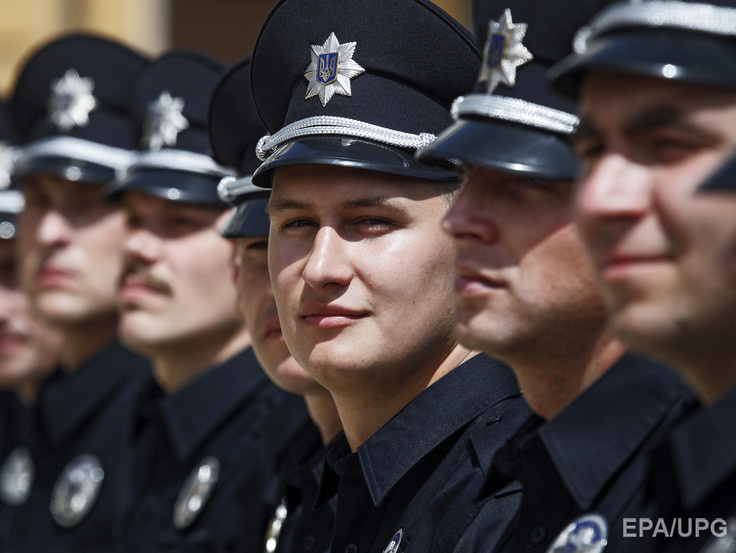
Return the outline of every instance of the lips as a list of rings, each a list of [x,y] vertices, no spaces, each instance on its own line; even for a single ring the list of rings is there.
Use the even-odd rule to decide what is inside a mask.
[[[270,339],[283,340],[283,334],[281,328],[280,322],[277,316],[271,316],[266,319],[262,326],[261,334],[264,339]]]
[[[74,278],[73,272],[59,268],[53,265],[45,264],[39,268],[36,279],[39,286],[43,288],[48,287],[58,287],[72,282]]]
[[[24,345],[27,341],[27,336],[14,332],[4,332],[0,334],[0,355],[6,355],[13,352],[18,348]]]
[[[603,278],[607,280],[616,280],[631,275],[636,272],[640,272],[650,270],[672,261],[672,257],[668,255],[639,253],[635,254],[617,253],[606,255],[600,265],[600,272]]]
[[[455,292],[459,295],[475,295],[487,293],[489,289],[501,289],[506,287],[508,283],[494,275],[487,274],[476,270],[465,263],[456,263],[456,269]]]
[[[300,317],[308,326],[312,326],[318,328],[339,328],[349,326],[368,315],[367,312],[334,305],[313,303],[307,305],[301,310]]]

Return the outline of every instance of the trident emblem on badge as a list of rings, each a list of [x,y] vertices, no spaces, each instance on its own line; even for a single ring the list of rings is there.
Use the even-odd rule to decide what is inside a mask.
[[[334,82],[337,78],[337,70],[339,57],[339,53],[335,52],[320,54],[319,57],[319,63],[317,80],[324,85]]]

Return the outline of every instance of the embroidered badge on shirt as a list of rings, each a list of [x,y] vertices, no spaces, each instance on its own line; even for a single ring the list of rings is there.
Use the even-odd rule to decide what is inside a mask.
[[[351,79],[363,73],[365,69],[352,59],[356,48],[357,42],[340,44],[335,34],[331,33],[323,45],[311,45],[311,61],[304,74],[309,83],[305,98],[305,100],[318,95],[323,107],[325,107],[335,94],[351,97]]]
[[[6,504],[10,506],[19,506],[25,503],[28,498],[35,475],[35,467],[28,447],[18,446],[10,453],[0,468],[0,498]]]
[[[736,553],[736,517],[731,517],[726,522],[725,532],[721,535],[712,537],[701,550],[701,553]]]
[[[403,529],[399,529],[393,537],[387,546],[382,553],[397,553],[402,540],[403,534]]]
[[[515,86],[516,80],[516,68],[532,60],[533,56],[522,43],[527,30],[527,23],[513,23],[510,10],[506,9],[498,22],[491,20],[489,24],[488,37],[485,45],[483,61],[479,78],[480,82],[486,83],[487,92],[492,93],[499,84],[504,84],[510,88]]]
[[[62,527],[72,527],[82,521],[96,503],[105,474],[100,461],[95,455],[85,454],[74,458],[65,468],[54,486],[50,508],[53,519]]]
[[[177,142],[177,137],[180,132],[189,127],[189,122],[183,114],[185,102],[183,98],[173,98],[169,92],[165,91],[160,94],[158,98],[149,104],[146,118],[144,122],[143,146],[152,150],[159,150],[164,146],[175,146]]]
[[[210,497],[219,478],[220,463],[217,458],[210,456],[202,460],[199,466],[192,471],[182,487],[174,507],[173,524],[178,529],[184,529],[191,525],[201,512]]]
[[[98,102],[92,93],[95,85],[93,79],[88,77],[82,78],[75,69],[68,69],[62,78],[55,80],[51,87],[51,95],[48,102],[49,119],[61,132],[67,132],[76,127],[85,127],[89,122],[89,113],[98,106]]]
[[[608,527],[606,519],[600,515],[595,513],[591,513],[582,516],[570,523],[557,537],[548,550],[548,553],[599,553],[603,551],[607,545]]]

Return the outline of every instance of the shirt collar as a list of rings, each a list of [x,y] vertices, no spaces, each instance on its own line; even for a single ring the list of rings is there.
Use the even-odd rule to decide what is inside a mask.
[[[143,377],[149,369],[148,361],[120,345],[116,340],[84,362],[71,374],[59,371],[47,380],[40,391],[38,405],[49,442],[54,446],[66,441],[78,430],[81,425],[112,400],[117,391],[128,383]]]
[[[669,415],[681,416],[683,405],[694,402],[692,395],[682,381],[669,368],[638,356],[625,355],[595,383],[553,419],[539,427],[539,435],[546,450],[576,503],[583,509],[588,509],[618,471],[653,435]]]
[[[186,460],[230,415],[234,411],[269,383],[250,347],[222,364],[208,371],[176,392],[159,400],[161,413],[166,423],[166,429],[179,460]]]
[[[733,390],[709,408],[703,410],[676,428],[672,434],[669,443],[675,469],[678,475],[682,502],[686,507],[691,508],[696,506],[728,476],[736,470],[736,442],[733,435],[733,425],[736,415],[736,390]]]

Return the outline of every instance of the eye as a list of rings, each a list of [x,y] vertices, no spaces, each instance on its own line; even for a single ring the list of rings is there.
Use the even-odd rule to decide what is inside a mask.
[[[356,221],[356,224],[364,231],[372,233],[381,232],[385,232],[391,229],[395,226],[393,222],[387,219],[372,217],[365,217]]]
[[[281,226],[282,229],[296,229],[312,227],[316,226],[316,223],[314,221],[304,218],[297,218],[285,221]]]
[[[249,251],[254,252],[266,251],[268,247],[268,239],[257,241],[251,243],[247,245],[246,249]]]

